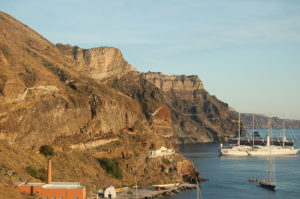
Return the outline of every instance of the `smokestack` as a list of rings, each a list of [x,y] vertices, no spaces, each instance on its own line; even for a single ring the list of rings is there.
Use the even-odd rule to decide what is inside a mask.
[[[48,173],[47,184],[51,184],[52,180],[52,176],[51,165],[51,161],[49,158],[48,163]]]

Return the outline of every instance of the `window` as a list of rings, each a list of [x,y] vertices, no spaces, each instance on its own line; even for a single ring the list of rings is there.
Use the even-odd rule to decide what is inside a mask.
[[[53,195],[52,199],[56,199],[55,195],[54,197]]]
[[[76,197],[75,195],[74,199],[78,199],[77,195]]]
[[[60,196],[59,199],[64,199],[63,196]]]

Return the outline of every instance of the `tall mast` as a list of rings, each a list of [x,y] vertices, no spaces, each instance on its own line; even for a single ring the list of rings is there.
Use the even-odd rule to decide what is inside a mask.
[[[254,112],[253,114],[253,118],[252,116],[253,120],[253,129],[252,127],[253,133],[253,147],[254,145]]]
[[[240,111],[239,113],[239,121],[238,125],[239,123],[238,128],[239,137],[238,140],[238,145],[240,145]]]
[[[283,122],[282,135],[282,146],[285,147],[285,121],[283,118]]]

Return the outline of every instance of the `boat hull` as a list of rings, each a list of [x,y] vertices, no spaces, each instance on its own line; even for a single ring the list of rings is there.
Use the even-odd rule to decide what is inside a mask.
[[[272,190],[274,190],[276,186],[277,185],[271,184],[259,183],[259,187],[260,186],[267,189]]]
[[[227,156],[247,156],[249,155],[248,151],[252,148],[250,147],[241,145],[239,146],[235,146],[227,148],[225,147],[223,148],[222,146],[219,150],[220,155]]]
[[[290,148],[276,147],[272,147],[271,152],[270,151],[270,147],[260,147],[262,148],[255,149],[248,151],[249,155],[252,156],[275,156],[292,155],[296,155],[298,153],[299,149]]]

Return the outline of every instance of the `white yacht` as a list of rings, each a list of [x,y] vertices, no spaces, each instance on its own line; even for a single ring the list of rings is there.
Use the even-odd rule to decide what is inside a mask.
[[[278,146],[279,145],[273,145],[272,133],[271,122],[271,118],[269,118],[269,134],[267,137],[267,141],[266,145],[263,146],[259,145],[254,145],[254,115],[253,117],[253,144],[252,146],[244,145],[240,145],[240,116],[239,119],[239,136],[238,140],[237,145],[225,146],[221,143],[220,146],[219,151],[220,155],[229,156],[270,156],[270,149],[271,151],[271,156],[295,155],[300,151],[300,148],[294,148],[294,146],[285,146],[284,142],[283,140],[282,145]],[[285,136],[283,134],[281,139],[286,140]]]
[[[219,151],[220,155],[229,156],[247,156],[249,155],[248,151],[253,147],[244,145],[230,146],[223,146],[223,144],[220,144],[220,146]]]
[[[285,146],[284,143],[286,142],[283,142],[283,144],[279,146],[275,145],[272,144],[272,133],[271,118],[269,118],[269,136],[267,136],[267,142],[266,146],[253,146],[251,150],[248,151],[249,155],[254,156],[272,156],[291,155],[296,155],[300,150],[300,148],[294,148],[294,146]],[[283,136],[283,140],[286,139],[284,135],[281,136]]]
[[[241,145],[240,144],[240,112],[239,114],[239,135],[237,145],[225,146],[222,144],[220,144],[220,146],[219,151],[220,155],[231,156],[247,156],[249,155],[248,151],[251,150],[251,146]]]

